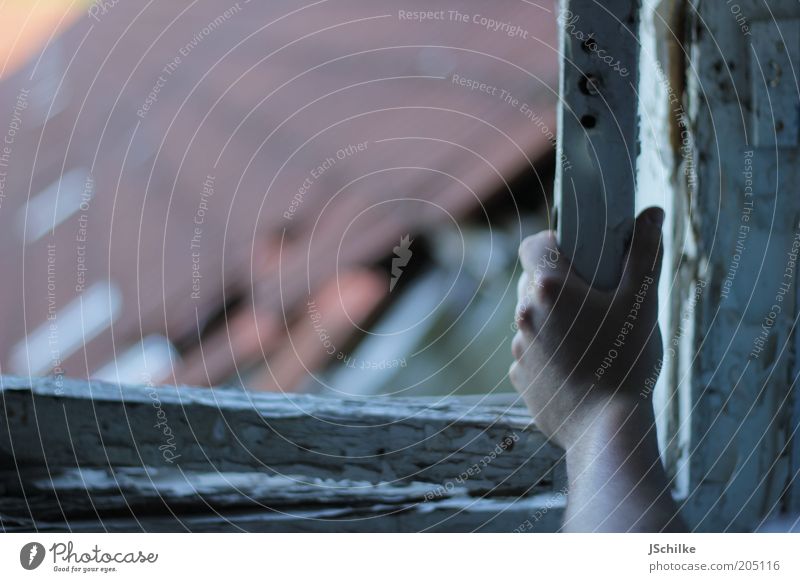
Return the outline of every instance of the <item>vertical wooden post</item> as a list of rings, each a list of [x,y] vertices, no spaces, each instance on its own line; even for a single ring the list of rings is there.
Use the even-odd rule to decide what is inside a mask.
[[[637,96],[639,41],[638,36],[640,0],[562,0],[559,14],[561,63],[560,78],[560,101],[558,113],[558,158],[555,189],[559,241],[563,251],[571,257],[578,273],[595,287],[607,289],[616,286],[619,281],[626,244],[631,232],[635,209],[635,174],[639,142]]]
[[[800,56],[800,5],[796,2],[766,3],[754,0],[742,0],[736,4],[692,0],[687,11],[687,30],[693,31],[686,50],[691,59],[686,68],[687,131],[692,131],[684,172],[693,187],[686,216],[691,222],[692,239],[681,259],[680,269],[694,279],[698,291],[683,298],[683,308],[692,318],[681,338],[682,391],[688,391],[690,433],[686,444],[689,493],[682,513],[695,531],[752,531],[768,516],[800,509],[800,502],[792,495],[800,462],[796,409],[798,366],[798,297],[797,250],[800,243],[800,166],[800,138],[796,72]]]

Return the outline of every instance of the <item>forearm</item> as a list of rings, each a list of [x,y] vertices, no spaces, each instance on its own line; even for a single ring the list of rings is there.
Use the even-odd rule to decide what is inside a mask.
[[[599,531],[624,532],[685,531],[677,513],[677,509],[671,497],[671,488],[661,463],[658,449],[655,424],[651,406],[647,403],[639,401],[620,404],[616,402],[598,413],[593,423],[567,452],[567,467],[569,482],[569,496],[564,531],[578,532]]]

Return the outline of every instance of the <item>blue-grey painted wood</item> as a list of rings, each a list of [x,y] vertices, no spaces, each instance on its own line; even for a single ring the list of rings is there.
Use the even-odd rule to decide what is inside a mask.
[[[694,139],[689,149],[696,165],[697,183],[689,192],[691,234],[682,268],[691,273],[699,289],[695,306],[689,311],[682,346],[685,370],[680,390],[690,392],[690,440],[685,450],[690,480],[684,514],[693,528],[703,531],[752,531],[769,516],[791,508],[787,491],[797,487],[792,451],[797,442],[798,418],[793,412],[793,383],[797,373],[798,319],[796,259],[790,255],[800,241],[800,198],[798,194],[798,67],[800,63],[800,3],[739,0],[734,4],[694,0],[687,7],[687,29],[692,31],[686,70],[688,125]]]
[[[614,288],[619,280],[627,242],[630,236],[635,210],[636,160],[639,148],[637,93],[639,51],[638,32],[641,1],[635,0],[562,0],[559,14],[561,63],[560,78],[560,102],[558,112],[558,159],[555,190],[559,242],[563,251],[571,258],[578,273],[595,287],[606,289]]]
[[[458,482],[471,491],[522,492],[533,490],[542,480],[549,484],[563,454],[532,426],[528,412],[523,406],[487,405],[450,399],[412,399],[377,397],[346,399],[305,395],[255,394],[233,390],[112,385],[108,383],[46,378],[32,380],[0,376],[0,449],[5,467],[35,471],[61,469],[115,469],[125,467],[173,468],[199,472],[261,472],[267,475],[298,475],[313,479],[332,479],[403,485],[418,481],[439,485]]]
[[[555,493],[564,483],[562,453],[531,425],[529,413],[515,402],[483,404],[477,399],[389,398],[341,399],[328,397],[248,393],[232,390],[117,385],[58,378],[28,379],[0,376],[0,524],[5,530],[160,531],[509,531],[555,531],[567,492]],[[541,494],[556,496],[543,506]]]

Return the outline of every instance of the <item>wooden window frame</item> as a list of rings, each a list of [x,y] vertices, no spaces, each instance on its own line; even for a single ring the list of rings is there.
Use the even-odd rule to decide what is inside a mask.
[[[28,379],[3,376],[2,383],[0,454],[6,494],[0,497],[0,519],[6,531],[511,531],[555,531],[559,526],[565,500],[563,454],[532,426],[528,412],[512,401],[491,404],[477,398],[417,399],[378,397],[355,400],[306,395],[254,394],[232,389],[131,386],[53,378]]]
[[[9,531],[557,531],[566,499],[563,454],[537,431],[516,398],[501,402],[486,398],[340,400],[323,397],[252,394],[229,390],[115,385],[59,379],[26,379],[2,376],[0,380],[0,470],[4,471],[0,523]],[[800,511],[800,449],[796,432],[800,419],[796,382],[800,372],[800,337],[794,325],[800,286],[795,284],[792,317],[777,323],[775,333],[792,356],[773,362],[772,375],[760,383],[762,368],[743,370],[738,359],[719,360],[715,347],[734,324],[713,327],[713,315],[723,303],[709,292],[696,299],[697,286],[718,289],[725,275],[725,256],[711,253],[717,234],[710,219],[718,207],[728,219],[736,204],[722,204],[721,167],[729,178],[728,190],[742,186],[731,144],[743,143],[742,127],[715,124],[714,115],[733,115],[724,97],[724,69],[745,88],[754,63],[725,2],[672,2],[676,19],[667,21],[656,2],[645,0],[645,17],[667,25],[668,87],[687,108],[678,129],[694,137],[687,156],[674,139],[675,123],[663,119],[668,134],[660,145],[671,151],[670,174],[664,181],[669,217],[665,269],[672,277],[661,319],[666,343],[677,336],[677,347],[662,376],[662,445],[684,516],[693,529],[751,531],[775,510]],[[564,0],[564,6],[600,37],[631,74],[613,75],[599,67],[591,48],[562,25],[562,64],[556,197],[560,242],[582,275],[600,288],[614,288],[637,203],[639,55],[624,36],[612,33],[622,24],[635,36],[639,29],[640,1]],[[707,432],[734,389],[726,380],[741,372],[745,401],[765,407],[754,417],[739,403],[726,411],[736,426],[720,425]],[[769,17],[800,22],[797,6],[777,6],[768,16],[758,0],[738,0],[743,12],[766,27]],[[749,449],[746,461],[719,464],[730,456],[714,442],[746,446],[740,428],[760,431],[759,446]],[[787,158],[794,146],[757,134],[753,149]],[[604,146],[588,161],[585,145],[602,130]],[[782,213],[797,220],[800,204],[784,195]],[[718,50],[729,54],[737,69],[714,67]],[[766,190],[775,200],[788,185],[776,184]],[[686,166],[697,166],[696,182],[687,181]],[[749,338],[731,340],[735,350],[744,350]],[[743,127],[759,125],[757,113]],[[714,98],[714,113],[703,102]],[[614,192],[597,185],[615,184]]]

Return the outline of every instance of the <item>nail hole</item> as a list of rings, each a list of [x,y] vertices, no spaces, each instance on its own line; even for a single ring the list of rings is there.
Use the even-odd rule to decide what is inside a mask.
[[[580,122],[583,127],[587,129],[593,129],[596,125],[596,120],[595,116],[587,114],[581,117]]]
[[[771,87],[777,87],[780,83],[782,75],[782,69],[780,65],[774,61],[770,61],[768,65],[770,76],[768,82]]]
[[[593,75],[589,74],[582,77],[579,83],[579,88],[581,92],[585,95],[596,96],[600,91],[600,79]]]

